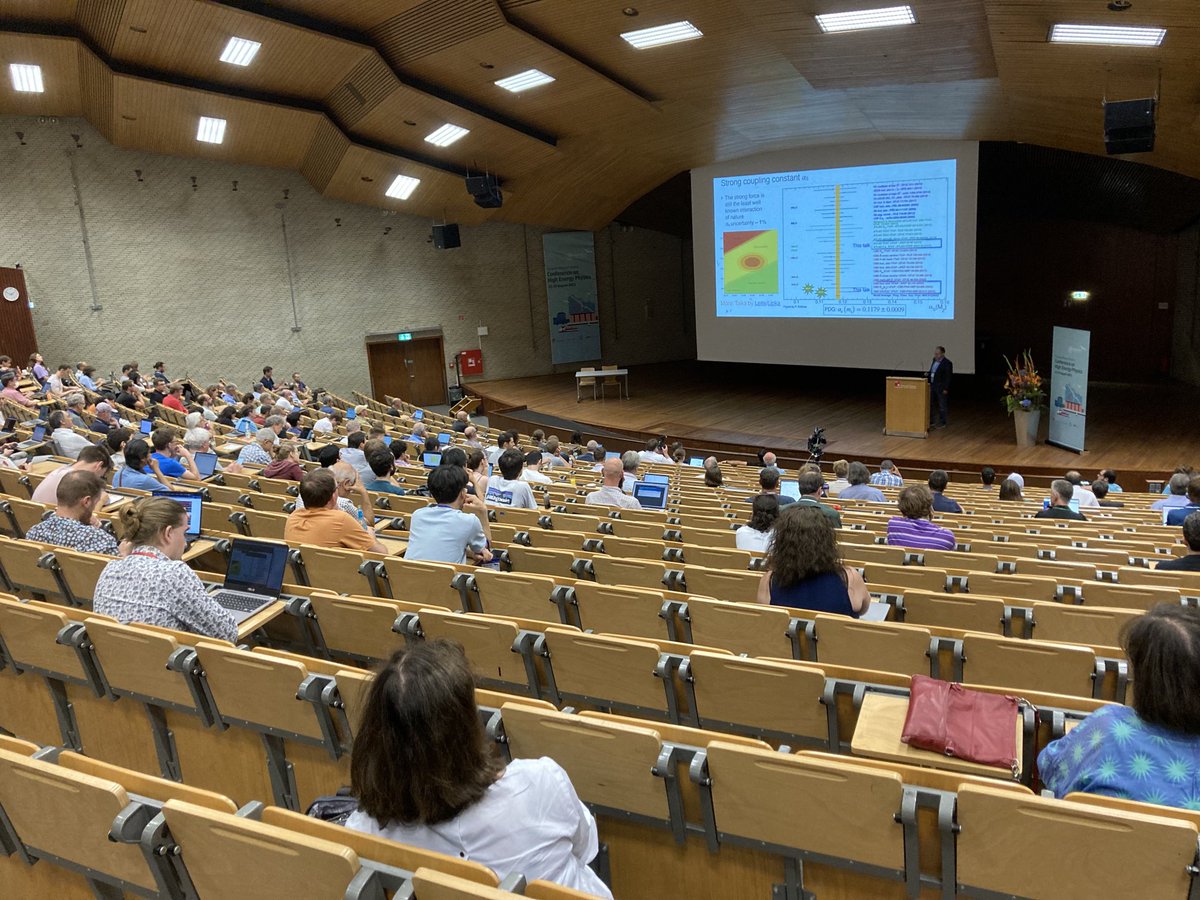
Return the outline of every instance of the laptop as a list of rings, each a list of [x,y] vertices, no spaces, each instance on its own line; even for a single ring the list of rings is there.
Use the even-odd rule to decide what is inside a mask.
[[[185,507],[188,513],[188,522],[184,537],[189,545],[200,536],[202,520],[203,496],[200,492],[182,491],[171,491],[169,492],[161,492],[157,495],[171,499]]]
[[[605,455],[605,459],[620,458],[622,454],[620,452],[610,451],[606,451]]]
[[[386,446],[390,446],[394,438],[390,435],[384,435],[382,439]]]
[[[704,459],[700,457],[694,457],[688,459],[688,465],[692,467],[699,467],[703,468],[704,463]]]
[[[139,427],[141,435],[150,435],[153,430],[153,421],[149,418],[141,420]]]
[[[453,443],[453,434],[448,432],[438,433],[438,441],[443,446],[447,446]]]
[[[641,481],[636,481],[633,487],[633,496],[644,509],[665,509],[667,497],[667,486],[663,484]]]
[[[285,574],[288,550],[287,544],[233,538],[224,585],[211,595],[239,624],[279,598]]]
[[[779,482],[780,491],[780,495],[784,497],[790,497],[794,499],[799,499],[801,495],[799,489],[797,480],[787,480]]]
[[[46,424],[36,424],[33,429],[31,438],[18,444],[18,449],[22,449],[31,448],[45,443],[47,428]]]
[[[422,461],[425,466],[431,468],[435,468],[441,465],[442,453],[426,452],[422,454]]]
[[[210,452],[198,451],[192,454],[199,474],[203,478],[208,478],[214,474],[218,459],[217,454]]]
[[[412,413],[412,417],[416,420],[422,420],[424,416],[424,410],[417,409]]]
[[[654,484],[669,485],[669,476],[660,474],[645,474],[641,480],[648,483]]]

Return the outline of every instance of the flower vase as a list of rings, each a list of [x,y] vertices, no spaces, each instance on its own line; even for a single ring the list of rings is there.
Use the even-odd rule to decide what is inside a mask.
[[[1030,447],[1036,445],[1037,441],[1041,410],[1035,408],[1030,410],[1024,410],[1020,409],[1014,410],[1013,415],[1017,446],[1022,447]]]

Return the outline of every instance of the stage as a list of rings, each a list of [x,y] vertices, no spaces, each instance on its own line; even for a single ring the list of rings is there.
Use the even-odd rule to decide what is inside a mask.
[[[847,370],[794,368],[690,361],[630,367],[630,399],[618,399],[616,390],[609,387],[607,399],[592,400],[589,389],[577,404],[574,372],[526,378],[471,382],[466,389],[483,398],[488,414],[519,406],[563,423],[577,423],[622,434],[637,432],[680,440],[690,449],[708,446],[773,449],[789,457],[805,456],[806,439],[817,425],[827,429],[826,459],[857,458],[872,462],[888,456],[901,465],[974,469],[991,464],[1001,473],[1013,470],[1052,475],[1077,467],[1089,479],[1102,467],[1116,468],[1127,488],[1141,487],[1133,477],[1162,477],[1182,463],[1199,463],[1200,421],[1195,414],[1196,389],[1176,384],[1135,385],[1090,384],[1086,452],[1081,454],[1044,444],[1024,449],[1016,447],[1013,423],[1002,405],[1000,387],[969,376],[957,376],[951,390],[950,425],[922,439],[884,436],[884,375]],[[1040,439],[1045,440],[1049,410],[1043,414]]]

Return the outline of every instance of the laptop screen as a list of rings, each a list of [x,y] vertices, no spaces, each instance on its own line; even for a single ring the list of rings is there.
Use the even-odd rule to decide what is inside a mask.
[[[11,432],[14,428],[17,421],[15,417],[7,417],[4,423],[3,431],[7,432]]]
[[[703,467],[704,459],[699,457],[688,458],[688,465],[694,467]]]
[[[235,538],[232,543],[224,586],[229,589],[258,594],[277,596],[281,592],[289,547],[285,544],[257,541]]]
[[[31,440],[38,442],[44,440],[47,428],[44,424],[37,424],[32,431]]]
[[[438,440],[441,445],[450,445],[453,440],[453,434],[448,432],[438,433]]]
[[[193,454],[197,469],[202,478],[206,478],[210,476],[214,473],[217,462],[217,454],[210,452],[198,451]]]
[[[140,425],[139,424],[140,433],[144,435],[148,435],[152,433],[153,427],[153,422],[149,418],[141,420]]]
[[[606,459],[619,458],[621,457],[621,453],[613,451],[606,451],[605,456]]]
[[[433,468],[438,467],[441,463],[442,455],[439,453],[427,452],[422,454],[422,459],[423,463],[426,467]]]
[[[422,420],[424,416],[424,411],[419,409],[414,411],[412,415],[415,420]]]
[[[390,446],[394,438],[390,435],[384,435],[382,439],[386,446]]]
[[[639,481],[634,483],[633,496],[644,509],[664,509],[666,505],[667,493],[667,486],[663,484],[651,483],[643,481]]]
[[[196,537],[200,534],[201,528],[203,495],[198,492],[180,492],[161,492],[159,495],[173,500],[185,507],[188,513],[188,522],[186,532],[187,537]]]
[[[779,483],[781,496],[790,497],[797,500],[800,496],[798,485],[798,481],[794,480],[786,480]]]
[[[654,484],[669,485],[669,476],[658,474],[647,474],[643,476],[642,480],[647,483]]]

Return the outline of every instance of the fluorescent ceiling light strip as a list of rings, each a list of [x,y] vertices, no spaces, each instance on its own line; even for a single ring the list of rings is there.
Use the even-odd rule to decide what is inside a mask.
[[[698,38],[704,36],[702,32],[688,20],[673,23],[624,33],[620,37],[637,49],[644,49]]]
[[[511,92],[516,93],[553,82],[554,78],[535,68],[493,82],[498,86]]]
[[[240,66],[248,66],[260,48],[262,43],[236,37],[231,37],[227,43],[220,57],[220,61]]]
[[[222,143],[227,121],[220,118],[200,117],[197,137],[198,141],[216,144]]]
[[[44,88],[41,67],[37,65],[17,64],[10,64],[10,73],[14,89],[20,92],[44,92]]]
[[[408,199],[420,183],[420,179],[404,175],[398,175],[393,181],[389,188],[385,191],[386,196],[402,200]]]
[[[1060,23],[1053,26],[1049,38],[1050,42],[1084,44],[1134,46],[1159,46],[1165,37],[1166,29],[1153,27],[1089,25],[1065,24]]]
[[[428,135],[424,140],[437,146],[444,147],[451,145],[469,133],[469,129],[447,123]]]
[[[818,25],[824,33],[832,33],[903,25],[916,23],[915,14],[911,6],[904,5],[884,8],[821,14],[815,16]]]

